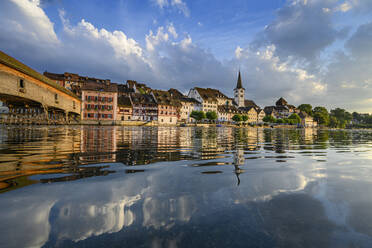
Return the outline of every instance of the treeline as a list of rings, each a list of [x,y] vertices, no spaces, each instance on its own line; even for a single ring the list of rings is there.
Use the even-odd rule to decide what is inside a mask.
[[[287,124],[292,125],[300,124],[301,123],[301,119],[299,115],[295,113],[293,113],[287,118],[281,119],[277,119],[274,117],[270,115],[266,115],[263,119],[264,122],[267,123],[268,123]]]
[[[363,127],[368,128],[366,127],[372,128],[372,116],[368,114],[360,114],[356,112],[350,113],[344,109],[338,108],[330,110],[330,112],[324,107],[315,107],[314,110],[310,104],[302,104],[297,107],[302,111],[305,112],[314,118],[314,120],[318,122],[318,124],[322,126],[334,128],[357,127]]]

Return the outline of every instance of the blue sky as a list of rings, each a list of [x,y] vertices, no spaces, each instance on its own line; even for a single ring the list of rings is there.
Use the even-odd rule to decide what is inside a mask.
[[[66,71],[109,79],[121,83],[129,79],[141,81],[154,88],[165,89],[175,87],[186,93],[192,87],[197,86],[218,88],[231,97],[239,67],[242,72],[246,96],[262,106],[271,104],[282,95],[292,104],[309,103],[315,106],[322,105],[329,108],[342,107],[351,111],[372,112],[372,5],[371,0],[272,0],[258,1],[236,0],[227,1],[187,0],[129,0],[113,1],[83,0],[79,1],[57,0],[2,0],[0,4],[0,49],[41,72],[48,71],[61,73]]]

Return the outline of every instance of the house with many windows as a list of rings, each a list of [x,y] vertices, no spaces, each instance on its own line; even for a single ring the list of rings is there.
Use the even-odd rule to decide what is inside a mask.
[[[190,98],[184,95],[176,89],[171,89],[167,91],[171,94],[171,96],[175,98],[180,102],[181,106],[179,112],[179,116],[178,121],[185,123],[189,123],[195,121],[190,116],[193,110],[194,111],[200,111],[202,110],[202,106],[200,102],[193,98]]]
[[[81,89],[82,95],[82,113],[81,115],[82,123],[89,124],[112,124],[116,120],[117,112],[117,84],[106,84],[90,82],[84,84]]]
[[[133,120],[140,121],[154,121],[158,120],[158,107],[156,102],[152,94],[131,93],[130,96],[131,101],[133,109],[132,116]]]
[[[160,90],[152,90],[152,94],[157,104],[158,110],[158,124],[161,125],[173,125],[177,124],[181,107],[181,104],[179,100],[175,97],[168,91]]]

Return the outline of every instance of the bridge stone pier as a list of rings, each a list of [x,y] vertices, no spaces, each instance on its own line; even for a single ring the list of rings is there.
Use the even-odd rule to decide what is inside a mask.
[[[58,124],[79,123],[81,111],[81,100],[73,93],[13,58],[0,51],[0,100],[6,104],[9,109],[9,113],[2,116],[1,122],[8,124]]]

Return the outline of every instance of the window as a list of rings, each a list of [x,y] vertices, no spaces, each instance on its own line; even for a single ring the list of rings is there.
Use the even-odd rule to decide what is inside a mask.
[[[124,116],[123,117],[122,115],[121,120],[124,121]]]
[[[26,87],[25,86],[24,81],[23,79],[20,79],[19,83],[19,87],[22,88]]]
[[[55,102],[58,103],[58,94],[55,94],[54,99],[55,97]]]
[[[110,114],[109,113],[108,118],[112,118],[112,114]]]

